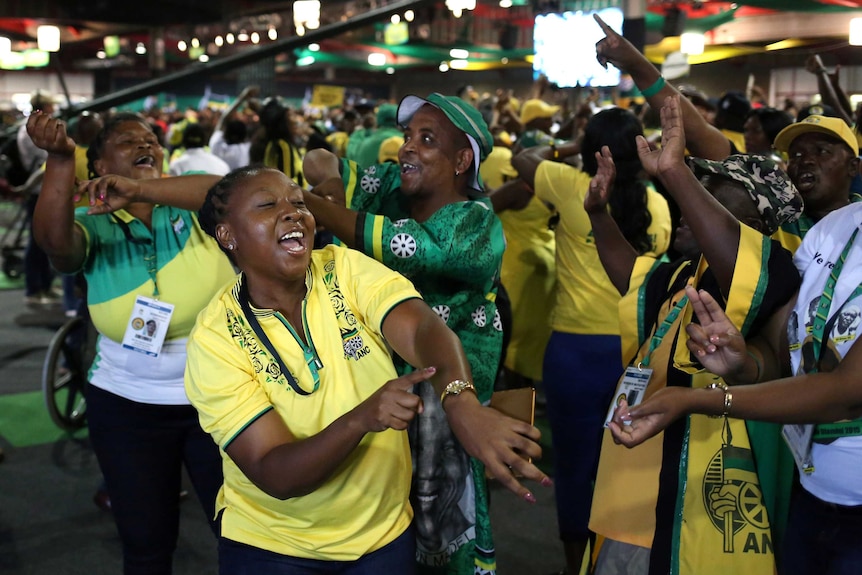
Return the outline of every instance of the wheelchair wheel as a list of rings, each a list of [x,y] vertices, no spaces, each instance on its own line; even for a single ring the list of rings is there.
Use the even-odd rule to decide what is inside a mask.
[[[15,280],[20,278],[23,276],[24,268],[24,263],[21,257],[10,252],[3,254],[2,272],[10,279]]]
[[[86,426],[86,402],[84,396],[84,391],[87,384],[87,373],[95,352],[95,329],[89,321],[80,317],[71,319],[62,326],[51,339],[43,365],[42,378],[42,386],[47,408],[52,421],[63,430],[72,432]]]

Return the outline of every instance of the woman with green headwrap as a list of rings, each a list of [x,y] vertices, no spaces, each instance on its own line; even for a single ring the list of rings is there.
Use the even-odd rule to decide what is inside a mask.
[[[433,423],[446,421],[443,407],[449,395],[467,390],[476,394],[481,403],[489,402],[498,369],[502,347],[502,326],[495,302],[499,274],[505,242],[502,227],[482,187],[477,168],[493,146],[493,139],[479,112],[462,99],[434,93],[426,98],[406,96],[399,105],[396,118],[405,131],[398,164],[363,166],[322,151],[309,152],[304,161],[304,174],[315,189],[305,197],[318,222],[349,246],[362,251],[410,278],[427,302],[460,338],[472,369],[473,383],[465,386],[454,381],[438,402],[426,381],[415,390],[425,399],[425,409],[410,428],[414,467],[411,495],[417,531],[417,559],[422,573],[495,573],[496,559],[489,521],[484,466],[475,458],[473,448],[453,440],[450,426]]]

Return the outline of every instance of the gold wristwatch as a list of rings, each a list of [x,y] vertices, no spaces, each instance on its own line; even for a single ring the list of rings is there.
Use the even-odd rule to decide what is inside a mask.
[[[456,396],[467,390],[471,391],[476,394],[475,386],[471,382],[466,380],[456,379],[449,383],[441,394],[441,404],[449,396]]]

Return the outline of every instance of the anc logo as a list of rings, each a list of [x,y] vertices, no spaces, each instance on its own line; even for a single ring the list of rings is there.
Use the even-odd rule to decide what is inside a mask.
[[[702,494],[707,513],[714,527],[724,535],[724,553],[734,553],[734,535],[747,527],[768,531],[770,527],[767,511],[763,503],[762,495],[751,450],[730,445],[724,445],[710,460],[704,477]],[[757,542],[747,541],[743,552],[758,548]],[[763,547],[771,546],[766,537]],[[749,539],[754,535],[750,533]]]

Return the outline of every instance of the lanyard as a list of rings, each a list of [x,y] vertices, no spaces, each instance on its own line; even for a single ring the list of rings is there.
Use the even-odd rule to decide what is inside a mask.
[[[829,278],[819,299],[811,332],[813,348],[813,355],[816,361],[814,371],[818,370],[823,350],[823,337],[835,322],[840,312],[840,307],[830,319],[826,320],[831,306],[836,285],[847,256],[852,246],[859,229],[857,228],[853,233],[844,247],[837,261],[831,270]],[[847,300],[849,302],[862,292],[862,285],[859,285]]]
[[[144,255],[147,272],[154,285],[153,298],[157,299],[160,294],[158,289],[157,276],[158,267],[157,254],[155,243],[155,234],[150,238],[139,238],[134,236],[127,222],[118,217],[113,213],[111,213],[112,220],[119,226],[128,242],[137,245],[152,247],[150,253]]]
[[[661,324],[652,335],[648,351],[642,361],[638,363],[638,368],[649,366],[650,357],[652,353],[660,344],[663,338],[676,320],[679,314],[688,302],[688,296],[683,296],[674,306],[664,319]]]
[[[260,344],[264,346],[277,363],[288,384],[297,394],[305,396],[309,395],[319,388],[319,379],[316,369],[311,370],[315,376],[314,388],[309,392],[301,388],[286,366],[270,340],[263,330],[255,315],[250,307],[248,293],[248,289],[245,276],[243,275],[240,286],[238,297],[239,302],[246,318],[256,335]],[[306,360],[308,363],[308,352],[303,345],[303,350],[306,356]],[[324,365],[320,364],[315,366],[321,369]],[[296,338],[296,335],[291,328],[291,332]]]

